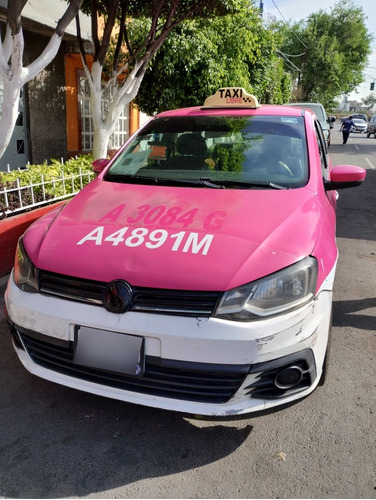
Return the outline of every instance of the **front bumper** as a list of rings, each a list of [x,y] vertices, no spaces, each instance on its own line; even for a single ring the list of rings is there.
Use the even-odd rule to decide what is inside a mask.
[[[320,379],[328,340],[332,295],[332,275],[327,280],[314,301],[301,309],[277,317],[246,323],[240,323],[212,318],[188,317],[135,312],[118,315],[110,313],[100,307],[43,295],[23,292],[16,287],[11,277],[4,297],[15,349],[21,361],[30,372],[45,379],[70,387],[99,395],[148,406],[203,415],[231,415],[263,410],[294,401],[307,395],[314,390]],[[78,364],[74,360],[78,330],[80,326],[102,330],[105,336],[107,331],[142,337],[145,364],[142,376],[131,375]]]

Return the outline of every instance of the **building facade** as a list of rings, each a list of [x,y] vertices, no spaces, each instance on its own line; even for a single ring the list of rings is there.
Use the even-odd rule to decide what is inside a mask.
[[[38,164],[53,158],[65,160],[78,154],[91,152],[93,134],[90,110],[88,87],[84,74],[75,34],[75,22],[72,22],[66,31],[57,55],[51,63],[22,89],[20,97],[19,115],[10,144],[0,160],[0,171],[24,167],[27,163]],[[65,11],[67,4],[58,0],[29,0],[22,12],[22,23],[25,43],[24,56],[24,67],[31,63],[42,53],[55,29],[56,23]],[[133,106],[125,106],[109,145],[109,153],[117,149],[139,126],[143,118]],[[80,19],[83,39],[90,45],[90,19],[82,15]],[[0,13],[1,33],[5,34],[5,28],[7,0],[0,0]],[[0,80],[0,108],[2,95],[2,84]]]

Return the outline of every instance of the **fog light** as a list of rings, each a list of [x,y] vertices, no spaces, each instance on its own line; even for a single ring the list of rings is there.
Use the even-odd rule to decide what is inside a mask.
[[[277,388],[282,389],[288,389],[298,384],[302,380],[304,371],[300,367],[296,366],[291,366],[286,368],[279,372],[275,378],[274,383]]]

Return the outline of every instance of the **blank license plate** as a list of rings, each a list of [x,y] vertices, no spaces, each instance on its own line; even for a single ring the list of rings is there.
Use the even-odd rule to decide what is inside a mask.
[[[141,337],[85,327],[81,327],[77,330],[75,346],[74,363],[95,368],[126,374],[139,375],[143,375],[143,345],[144,339]]]

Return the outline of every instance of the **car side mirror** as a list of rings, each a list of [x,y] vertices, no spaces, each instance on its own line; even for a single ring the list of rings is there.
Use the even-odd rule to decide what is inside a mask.
[[[324,186],[326,191],[342,189],[352,187],[356,187],[362,183],[366,176],[366,170],[360,167],[349,165],[340,165],[333,168],[330,173],[330,180],[324,180]]]
[[[110,160],[105,158],[101,158],[103,159],[98,159],[93,161],[92,164],[92,168],[95,174],[98,175],[101,173],[108,164]]]

